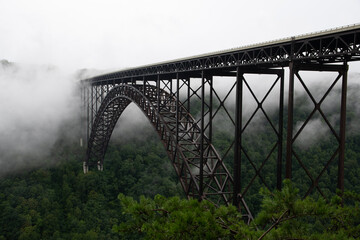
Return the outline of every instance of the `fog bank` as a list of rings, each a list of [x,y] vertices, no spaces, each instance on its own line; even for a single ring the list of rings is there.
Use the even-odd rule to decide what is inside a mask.
[[[67,123],[72,122],[76,123],[79,115],[80,101],[77,91],[78,78],[77,80],[74,74],[65,72],[53,66],[37,66],[16,64],[3,60],[0,63],[0,111],[1,115],[0,122],[0,175],[9,172],[51,163],[51,159],[42,160],[48,155],[59,136],[59,132]]]

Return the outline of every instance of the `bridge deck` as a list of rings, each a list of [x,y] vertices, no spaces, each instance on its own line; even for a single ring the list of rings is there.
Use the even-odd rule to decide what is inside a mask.
[[[129,81],[146,77],[147,80],[156,80],[155,75],[162,75],[164,78],[169,77],[175,78],[177,72],[185,76],[197,76],[201,70],[214,71],[214,74],[224,75],[238,67],[249,67],[253,66],[274,67],[288,66],[291,61],[296,61],[308,63],[329,63],[360,60],[360,23],[348,26],[287,38],[221,51],[168,61],[132,68],[122,70],[97,76],[84,80],[90,82],[94,85],[100,85],[110,81]]]

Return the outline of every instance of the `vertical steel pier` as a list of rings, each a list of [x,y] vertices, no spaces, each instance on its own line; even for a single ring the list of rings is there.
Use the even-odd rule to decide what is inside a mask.
[[[344,61],[343,64],[308,64],[291,62],[289,67],[290,69],[288,99],[288,114],[287,137],[286,168],[286,178],[292,179],[293,156],[304,170],[307,176],[311,180],[311,184],[305,195],[306,197],[315,187],[324,198],[325,196],[318,185],[320,178],[328,168],[330,164],[337,156],[338,160],[338,173],[337,188],[344,192],[344,172],[345,150],[345,135],[346,113],[347,76],[348,68],[347,61]],[[314,115],[315,113],[319,113],[323,120],[330,129],[332,134],[337,139],[338,146],[332,156],[327,161],[321,172],[317,176],[313,176],[298,155],[294,147],[294,142],[302,132]],[[299,129],[294,132],[294,123],[293,119],[294,105],[294,86],[295,80],[297,80],[311,100],[313,104],[313,109]],[[336,79],[328,79],[332,83],[320,100],[321,101],[317,101],[309,89],[301,75],[303,71],[312,72],[333,72],[337,73]],[[322,109],[322,104],[326,99],[339,81],[341,81],[340,126],[337,132],[336,127],[331,124],[328,118]]]

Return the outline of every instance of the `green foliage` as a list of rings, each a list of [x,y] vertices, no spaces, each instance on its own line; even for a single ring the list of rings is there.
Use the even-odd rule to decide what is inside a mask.
[[[241,214],[232,206],[222,206],[218,208],[206,200],[201,202],[194,200],[182,200],[177,197],[166,198],[157,194],[154,199],[142,197],[138,201],[119,193],[119,198],[123,207],[123,214],[127,217],[125,222],[118,225],[114,225],[113,230],[123,237],[133,233],[137,238],[142,237],[146,239],[358,239],[360,235],[360,211],[359,207],[360,195],[353,192],[346,192],[343,199],[349,202],[346,206],[341,206],[341,198],[335,196],[329,204],[323,199],[315,200],[310,197],[303,199],[298,195],[299,190],[295,188],[291,182],[286,179],[283,189],[273,193],[267,190],[262,190],[263,199],[261,211],[252,223],[248,226],[243,222]]]
[[[264,197],[261,210],[254,222],[265,229],[272,230],[267,234],[266,239],[356,239],[360,237],[360,230],[359,226],[360,220],[360,212],[359,206],[360,200],[359,195],[351,192],[345,192],[343,200],[349,203],[342,206],[342,198],[335,196],[329,204],[322,198],[315,200],[310,197],[303,199],[299,196],[298,191],[289,180],[285,180],[283,190],[272,193],[266,190],[262,190]]]
[[[151,197],[158,193],[168,196],[183,195],[171,165],[162,146],[156,134],[146,136],[142,141],[131,141],[125,144],[114,143],[109,147],[105,162],[105,168],[103,172],[94,170],[85,175],[82,171],[82,160],[85,153],[75,145],[69,146],[57,145],[50,157],[58,159],[59,164],[55,167],[38,169],[30,172],[0,178],[0,239],[119,239],[119,235],[112,231],[112,226],[118,224],[123,221],[121,205],[116,196],[121,192],[131,196],[137,197],[142,194]],[[146,140],[150,144],[143,144]],[[118,151],[119,147],[125,151]]]
[[[240,222],[241,216],[234,206],[224,207],[224,206],[217,208],[211,203],[205,200],[200,202],[194,199],[190,200],[181,199],[177,197],[166,198],[160,195],[156,195],[154,199],[146,198],[142,196],[138,202],[131,198],[119,193],[119,198],[122,204],[125,214],[129,217],[127,221],[113,227],[113,230],[122,236],[126,236],[130,233],[141,234],[146,239],[230,239],[235,235],[240,239],[250,238],[252,233],[242,220]],[[232,225],[237,221],[237,225]]]

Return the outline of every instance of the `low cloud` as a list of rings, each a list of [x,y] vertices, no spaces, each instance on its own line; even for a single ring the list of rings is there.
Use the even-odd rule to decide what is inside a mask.
[[[320,119],[316,118],[318,119],[309,120],[305,127],[295,141],[294,144],[299,147],[303,149],[307,149],[309,148],[318,142],[322,139],[326,139],[328,138],[324,138],[330,133],[330,130],[328,126],[323,122]],[[294,136],[299,130],[304,122],[297,122],[295,127]]]
[[[59,137],[59,131],[68,121],[76,122],[78,118],[80,109],[80,102],[76,93],[78,81],[73,74],[66,73],[55,67],[49,66],[37,66],[14,64],[2,59],[0,66],[0,110],[1,114],[0,123],[0,175],[25,168],[31,168],[44,163],[49,164],[49,159],[44,162],[42,159],[50,153],[51,149]]]

